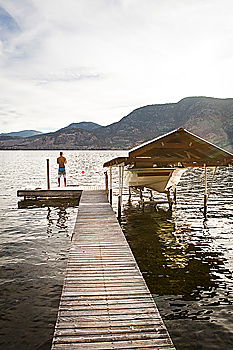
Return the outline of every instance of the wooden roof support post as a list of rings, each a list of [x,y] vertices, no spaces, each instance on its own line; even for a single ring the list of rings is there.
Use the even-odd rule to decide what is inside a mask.
[[[211,182],[209,186],[208,193],[208,198],[209,200],[210,193],[212,189],[213,184],[216,176],[217,168],[219,167],[215,166],[214,168]]]
[[[124,167],[125,166],[119,166],[119,187],[118,204],[118,219],[122,218],[121,217],[122,198],[123,186]]]
[[[112,207],[113,192],[112,187],[112,168],[110,165],[109,172],[109,179],[110,177],[109,182],[109,201]]]
[[[207,167],[205,163],[204,165],[204,182],[205,186],[204,197],[204,217],[206,220],[207,216],[207,207],[208,195],[207,180]]]

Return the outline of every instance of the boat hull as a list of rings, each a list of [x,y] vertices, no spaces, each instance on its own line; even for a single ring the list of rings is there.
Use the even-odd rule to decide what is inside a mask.
[[[171,188],[175,188],[186,169],[184,168],[133,168],[127,170],[127,180],[128,186],[141,188],[144,187],[154,190],[161,193],[166,192]]]

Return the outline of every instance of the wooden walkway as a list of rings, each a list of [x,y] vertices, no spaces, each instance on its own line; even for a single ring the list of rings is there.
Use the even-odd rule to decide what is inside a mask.
[[[105,350],[110,349],[142,349],[171,350],[175,349],[151,295],[149,291],[112,209],[108,202],[104,191],[83,191],[68,260],[67,268],[53,341],[52,350],[93,349]]]

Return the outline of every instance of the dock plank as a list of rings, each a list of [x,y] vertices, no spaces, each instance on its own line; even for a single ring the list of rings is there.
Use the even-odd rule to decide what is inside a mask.
[[[81,199],[68,259],[67,267],[55,330],[52,346],[52,350],[93,349],[105,350],[112,349],[141,349],[174,350],[175,348],[160,315],[156,305],[150,293],[113,211],[107,200],[105,191],[92,189],[83,191]]]

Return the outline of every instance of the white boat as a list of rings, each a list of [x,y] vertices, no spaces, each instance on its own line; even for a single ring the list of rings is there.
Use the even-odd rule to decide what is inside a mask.
[[[156,191],[161,193],[166,192],[171,189],[175,189],[176,186],[179,182],[182,175],[186,170],[186,168],[157,168],[133,168],[127,169],[126,174],[126,180],[129,187],[134,187],[141,188],[145,187]]]

